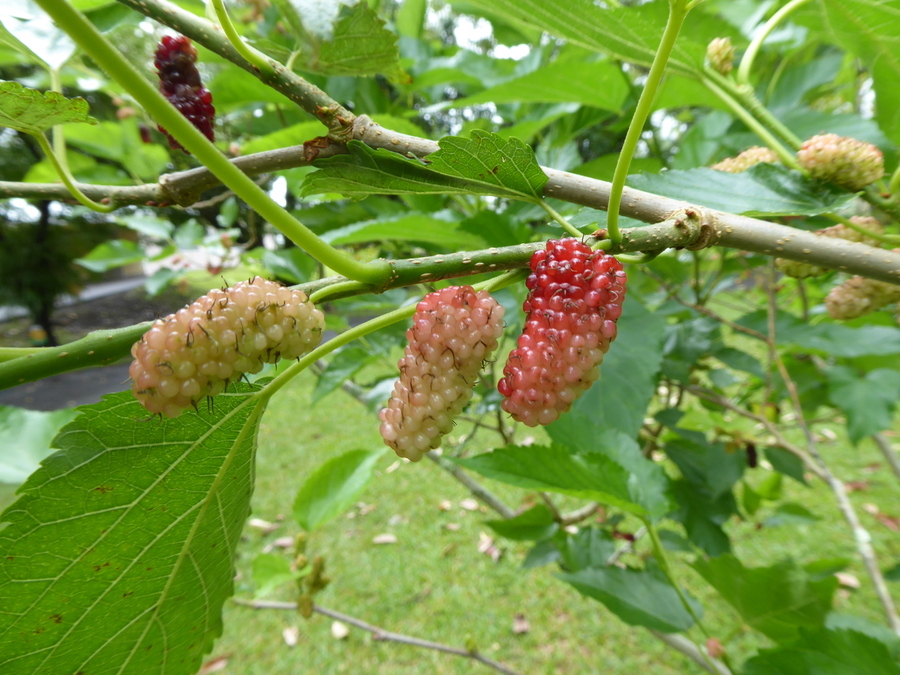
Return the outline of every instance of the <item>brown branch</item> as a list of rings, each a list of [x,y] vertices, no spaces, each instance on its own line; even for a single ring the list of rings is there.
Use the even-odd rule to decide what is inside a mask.
[[[429,649],[467,658],[474,660],[505,675],[519,675],[518,672],[478,652],[421,639],[386,630],[351,616],[314,604],[313,611],[320,614],[359,628],[372,634],[375,641],[395,642],[421,648]],[[255,609],[273,609],[297,611],[297,603],[272,601],[249,601],[238,598],[232,598],[233,603]]]
[[[888,439],[882,433],[877,433],[872,436],[875,443],[888,463],[892,471],[899,480],[900,478],[900,459],[897,454],[893,449]]]

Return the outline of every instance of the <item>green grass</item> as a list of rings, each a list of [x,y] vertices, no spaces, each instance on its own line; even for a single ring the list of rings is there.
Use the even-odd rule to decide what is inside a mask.
[[[700,672],[699,668],[640,629],[629,628],[599,604],[583,598],[552,576],[552,569],[520,570],[527,547],[499,540],[506,553],[497,564],[476,550],[480,533],[493,514],[464,511],[457,504],[469,494],[453,478],[431,462],[403,464],[388,473],[395,460],[386,456],[361,500],[376,507],[368,515],[337,519],[312,536],[309,553],[325,555],[333,584],[316,599],[321,604],[396,632],[461,646],[473,639],[481,651],[524,673],[631,673],[638,669],[654,673]],[[282,527],[265,537],[247,527],[238,562],[237,595],[249,598],[253,591],[250,570],[251,558],[275,538],[298,532],[290,517],[292,499],[306,476],[327,459],[352,449],[380,447],[376,418],[341,390],[310,408],[311,377],[302,377],[274,399],[264,419],[260,439],[257,488],[253,500],[254,516],[272,521],[284,516]],[[463,673],[489,671],[468,660],[402,645],[377,642],[354,628],[345,641],[330,636],[331,620],[318,615],[307,621],[294,612],[226,606],[225,632],[213,655],[230,655],[230,669],[242,673]],[[756,527],[772,510],[764,508],[751,522],[732,521],[728,527],[737,554],[747,566],[766,565],[791,556],[802,563],[821,558],[848,557],[852,562],[848,570],[863,583],[860,591],[839,592],[834,607],[883,624],[881,611],[855,550],[849,531],[824,484],[802,485],[786,479],[782,499],[799,502],[823,518],[812,526]],[[874,471],[865,467],[882,459],[869,442],[856,449],[837,442],[823,446],[833,469],[845,480],[868,481],[869,489],[852,497],[887,568],[900,549],[895,533],[861,510],[861,502],[873,502],[886,514],[900,511],[896,482],[884,464]],[[738,664],[766,641],[742,628],[737,615],[681,560],[676,572],[706,609],[705,623],[711,634],[723,640],[736,631],[736,639],[729,644],[731,656]],[[534,496],[493,482],[489,487],[514,507]],[[293,625],[300,629],[300,642],[292,650],[282,641],[282,630]],[[516,613],[523,613],[532,627],[526,635],[513,635],[512,622]],[[397,545],[374,545],[371,538],[387,531],[398,536]],[[295,600],[287,587],[272,594],[272,599]],[[443,513],[437,505],[448,498],[455,508]],[[448,522],[462,525],[458,532],[445,529]],[[646,541],[637,550],[646,555]],[[691,637],[702,640],[695,628]]]

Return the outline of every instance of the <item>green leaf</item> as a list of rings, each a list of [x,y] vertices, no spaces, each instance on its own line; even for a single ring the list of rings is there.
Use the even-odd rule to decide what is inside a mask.
[[[780,165],[760,164],[742,173],[731,173],[705,168],[666,171],[659,174],[645,174],[629,176],[627,183],[630,187],[723,211],[757,217],[800,215],[816,215],[839,210],[853,200],[853,195],[838,189],[812,181]]]
[[[0,406],[0,483],[19,484],[25,482],[29,475],[38,469],[40,461],[52,452],[52,441],[58,430],[77,414],[73,409],[65,409],[51,412],[35,411],[9,406]]]
[[[485,521],[499,535],[514,541],[538,541],[553,535],[557,529],[553,514],[544,504],[539,504],[510,519]]]
[[[737,611],[747,624],[777,642],[784,642],[798,638],[800,628],[820,628],[832,606],[832,597],[838,582],[833,576],[814,581],[804,569],[790,559],[767,567],[747,568],[731,554],[707,560],[699,558],[692,565]]]
[[[309,565],[300,570],[292,570],[290,562],[283,557],[274,554],[260,553],[254,559],[252,565],[252,575],[256,591],[254,596],[258,598],[266,596],[277,587],[303,577],[310,572]]]
[[[633,298],[624,303],[622,316],[618,321],[618,334],[601,366],[601,376],[593,386],[580,398],[576,401],[569,416],[587,416],[597,428],[614,428],[631,437],[635,437],[642,426],[648,405],[655,392],[656,378],[662,359],[663,340],[666,323],[664,316],[650,312]]]
[[[166,239],[170,237],[174,229],[173,225],[170,221],[155,216],[147,215],[130,214],[117,218],[118,223],[132,230],[150,237],[161,239]]]
[[[135,242],[115,239],[96,246],[87,256],[76,259],[74,262],[94,272],[103,272],[126,265],[143,260],[145,256],[144,252]]]
[[[355,450],[331,459],[318,468],[305,482],[298,492],[293,509],[294,516],[301,527],[308,531],[312,531],[338,515],[351,506],[368,483],[373,474],[375,464],[382,455],[385,448],[374,451]]]
[[[284,148],[289,146],[300,145],[316,137],[323,136],[329,131],[321,122],[314,121],[295,124],[266,135],[255,137],[243,144],[240,152],[245,155]]]
[[[0,126],[9,127],[21,132],[36,135],[56,125],[67,123],[79,123],[96,124],[97,120],[88,114],[89,108],[87,101],[80,97],[69,99],[57,92],[49,91],[42,93],[36,90],[27,88],[17,82],[0,82]]]
[[[395,82],[409,82],[410,78],[400,65],[397,36],[385,28],[385,24],[367,2],[359,2],[351,7],[343,6],[334,27],[333,38],[321,44],[315,61],[310,65],[314,71],[329,75],[372,76],[380,74]]]
[[[374,194],[469,194],[473,192],[468,182],[439,173],[415,159],[408,159],[399,154],[386,150],[375,150],[358,141],[351,141],[347,143],[348,154],[316,161],[314,165],[320,169],[305,178],[300,191],[301,196],[336,192],[348,197],[363,197]]]
[[[442,173],[463,178],[480,187],[481,194],[492,194],[536,201],[541,199],[544,187],[549,179],[542,171],[530,146],[515,138],[504,139],[497,135],[479,130],[473,130],[470,138],[446,137],[439,141],[440,149],[426,158],[434,169]]]
[[[893,412],[900,394],[900,371],[884,368],[871,371],[859,378],[851,369],[843,367],[834,367],[826,371],[829,387],[829,397],[832,403],[843,411],[847,418],[848,435],[854,444],[872,434],[891,428]]]
[[[361,197],[373,194],[478,194],[537,201],[548,178],[539,167],[529,146],[516,139],[504,140],[498,135],[476,130],[470,139],[446,137],[438,141],[441,149],[426,158],[428,164],[385,150],[375,150],[358,141],[350,141],[347,145],[349,153],[317,161],[315,165],[321,169],[305,178],[300,196],[337,192],[349,197]]]
[[[109,396],[97,404],[80,408],[81,414],[61,431],[53,444],[61,450],[47,459],[20,490],[21,497],[2,515],[7,525],[0,532],[0,607],[0,671],[22,673],[105,672],[135,670],[145,673],[176,672],[195,672],[222,629],[221,606],[233,591],[233,557],[249,508],[258,422],[264,408],[253,386],[237,384],[215,399],[215,413],[186,413],[176,420],[147,420],[147,413],[129,392]]]
[[[871,70],[876,97],[876,117],[881,127],[896,143],[900,143],[900,92],[896,85],[900,77],[900,14],[895,0],[821,0],[813,6],[820,10],[824,27],[842,47],[859,56]]]
[[[776,342],[780,345],[791,345],[805,351],[814,350],[826,355],[850,358],[869,355],[882,356],[900,353],[900,330],[894,327],[871,325],[852,327],[836,323],[812,324],[786,312],[779,311],[776,315]],[[738,318],[737,323],[767,335],[767,314],[764,309]]]
[[[311,399],[313,405],[317,404],[326,396],[340,387],[344,381],[348,379],[373,362],[378,360],[379,356],[358,343],[351,343],[338,351],[330,361],[326,370],[319,375]]]
[[[608,532],[597,527],[586,527],[578,530],[574,535],[566,534],[559,549],[561,556],[560,564],[565,572],[573,573],[590,568],[602,568],[607,566],[609,560],[616,550],[615,542]],[[557,536],[554,540],[559,544],[561,539]]]
[[[721,526],[733,515],[737,513],[737,506],[732,492],[727,492],[714,500],[706,488],[697,486],[685,480],[672,481],[671,490],[679,509],[671,517],[684,525],[688,538],[711,556],[718,556],[731,551],[730,541]]]
[[[775,649],[762,650],[746,662],[742,673],[748,675],[900,675],[900,668],[885,643],[856,630],[822,628],[818,630],[800,630],[800,639],[789,645]]]
[[[321,236],[323,240],[333,245],[345,245],[377,241],[394,242],[403,241],[427,243],[455,250],[468,250],[484,248],[486,244],[485,240],[479,236],[461,229],[454,213],[450,211],[442,211],[430,214],[414,213],[354,223],[328,232]]]
[[[550,3],[539,0],[468,0],[471,4],[495,13],[515,23],[549,32],[568,41],[625,61],[650,66],[656,53],[668,14],[668,3],[659,0],[636,7],[620,7],[608,9],[589,0],[569,0],[564,3]],[[715,37],[731,37],[737,45],[743,42],[736,30],[724,21],[698,10],[688,15],[669,62],[673,70],[695,77],[702,68],[707,43]]]
[[[277,276],[291,283],[297,284],[302,283],[311,279],[316,269],[316,261],[307,253],[303,249],[295,248],[276,250],[277,251],[265,250],[260,263]]]
[[[771,463],[773,468],[780,473],[789,477],[805,485],[808,485],[804,473],[804,467],[803,462],[799,457],[780,448],[768,447],[764,451],[766,459]]]
[[[822,519],[801,505],[796,503],[788,502],[778,506],[773,515],[766,519],[765,526],[791,525],[810,525]]]
[[[732,487],[742,476],[747,463],[745,453],[741,450],[727,451],[724,442],[709,443],[703,434],[681,429],[674,429],[674,435],[665,442],[665,450],[668,457],[677,465],[685,479],[694,485],[703,486],[707,489],[713,500],[730,491]]]
[[[686,631],[695,623],[693,619],[682,603],[675,588],[671,585],[662,572],[653,566],[645,570],[625,569],[614,567],[594,567],[571,573],[560,573],[555,576],[575,587],[579,592],[602,603],[625,623],[667,633]],[[697,601],[687,596],[697,615],[702,614],[702,609]]]
[[[594,62],[572,59],[562,61],[555,61],[531,73],[487,89],[472,96],[440,104],[436,108],[459,108],[484,103],[566,103],[573,102],[619,113],[630,91],[619,66],[609,61]]]
[[[134,117],[117,122],[102,122],[93,126],[79,125],[66,130],[66,140],[68,144],[95,156],[120,163],[129,171],[143,180],[156,180],[167,167],[169,160],[168,154],[162,146],[154,144],[146,144],[141,141],[138,125]]]
[[[459,464],[486,477],[523,488],[553,492],[610,504],[639,515],[649,515],[648,509],[635,502],[630,490],[632,483],[631,477],[626,469],[608,456],[599,452],[573,454],[566,448],[555,444],[550,446],[521,446],[509,445],[481,455],[466,459],[453,459]]]

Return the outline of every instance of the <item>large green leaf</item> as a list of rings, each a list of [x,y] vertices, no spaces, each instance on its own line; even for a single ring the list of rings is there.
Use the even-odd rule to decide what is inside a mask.
[[[558,573],[558,577],[573,586],[582,594],[599,601],[626,623],[630,625],[641,626],[667,633],[687,631],[695,621],[682,603],[675,588],[670,584],[663,573],[654,567],[643,570],[613,567],[594,567],[571,573]],[[688,596],[690,602],[698,615],[702,614],[702,609],[696,601]]]
[[[558,527],[553,514],[545,504],[539,504],[510,519],[492,520],[486,523],[499,535],[515,541],[536,541],[547,538],[555,533]]]
[[[648,66],[652,63],[664,29],[668,12],[668,3],[663,0],[655,0],[642,6],[606,8],[589,0],[567,0],[563,2],[547,2],[543,0],[468,0],[471,4],[505,17],[511,22],[545,31],[568,41],[611,56],[617,59]],[[738,44],[743,41],[737,31],[726,22],[700,11],[694,11],[689,14],[670,59],[670,68],[695,77],[702,67],[708,42],[716,37],[731,37]]]
[[[391,151],[373,149],[358,141],[351,141],[347,143],[348,154],[316,161],[314,165],[321,169],[306,177],[300,191],[301,196],[336,192],[349,197],[363,197],[375,194],[468,194],[474,192],[467,181],[439,173],[417,160],[409,159]]]
[[[837,586],[837,579],[831,575],[815,581],[808,572],[791,560],[784,561],[767,567],[748,568],[732,555],[728,554],[707,560],[698,557],[693,566],[737,611],[746,623],[777,642],[784,642],[798,638],[800,628],[818,628],[823,626],[826,616],[831,609],[833,594]]]
[[[52,452],[52,441],[58,430],[75,416],[75,410],[67,409],[50,412],[36,411],[8,406],[0,406],[0,483],[8,483],[17,484],[25,482],[28,476],[37,469],[41,460]]]
[[[331,459],[326,462],[310,476],[299,490],[294,503],[293,514],[298,523],[307,531],[312,531],[343,512],[353,504],[372,477],[375,463],[382,455],[385,448],[374,451],[355,450]]]
[[[351,7],[343,6],[334,27],[332,39],[320,45],[316,57],[311,65],[312,70],[330,75],[369,76],[382,75],[393,81],[406,82],[409,78],[400,65],[397,36],[385,28],[385,24],[367,2],[359,2]]]
[[[49,457],[21,489],[21,497],[3,515],[6,526],[0,533],[0,608],[0,672],[30,674],[89,672],[194,673],[222,630],[221,606],[233,590],[233,556],[249,507],[257,431],[263,405],[255,395],[257,387],[240,384],[215,399],[214,413],[186,413],[176,420],[152,420],[129,392],[112,395],[97,404],[81,408],[81,415],[63,429],[53,444],[61,451]]]
[[[705,487],[709,492],[713,501],[728,492],[742,475],[747,462],[743,449],[727,452],[723,442],[710,443],[702,433],[676,428],[673,434],[667,435],[665,449],[667,456],[677,465],[685,479],[692,484]]]
[[[626,468],[607,455],[600,452],[574,454],[567,448],[554,444],[549,446],[507,446],[471,458],[453,460],[465,467],[487,477],[523,488],[553,492],[597,501],[615,506],[639,515],[649,515],[649,510],[636,501],[637,496],[632,494],[632,486],[637,487]]]
[[[504,139],[496,134],[474,129],[469,139],[450,136],[439,140],[440,149],[426,158],[434,169],[442,173],[465,179],[478,187],[483,194],[524,198],[540,199],[545,185],[549,179],[542,171],[530,146],[515,138]]]
[[[775,649],[763,650],[745,663],[742,675],[900,675],[900,668],[885,643],[858,631],[843,629],[836,630],[823,628],[819,630],[801,630],[799,640],[789,645]]]
[[[440,149],[426,158],[427,164],[386,150],[375,150],[358,141],[349,141],[347,153],[315,162],[320,170],[306,177],[301,190],[302,196],[335,192],[351,197],[361,197],[373,194],[479,194],[535,201],[539,198],[548,179],[539,166],[530,147],[515,138],[504,139],[498,135],[475,130],[470,139],[446,137],[439,141]]]
[[[162,146],[154,144],[146,144],[141,141],[138,125],[133,117],[119,122],[102,122],[94,126],[78,125],[66,130],[66,139],[67,143],[95,156],[119,162],[134,175],[143,180],[156,180],[167,167],[169,160],[168,154]]]
[[[73,122],[96,124],[97,120],[88,114],[89,108],[87,101],[82,98],[69,99],[57,92],[52,91],[42,92],[27,88],[17,82],[0,82],[0,126],[9,127],[21,132],[31,134],[38,134],[56,125]]]
[[[837,211],[853,199],[853,195],[802,177],[799,173],[790,171],[781,165],[759,164],[742,173],[731,173],[705,168],[666,171],[658,174],[629,175],[628,185],[634,188],[727,212],[755,216],[817,215]]]
[[[75,260],[74,262],[94,272],[103,272],[143,260],[145,256],[143,250],[133,241],[115,239],[108,242],[104,242],[96,247],[84,257]]]
[[[900,89],[896,86],[900,78],[900,4],[895,0],[819,0],[816,6],[820,9],[823,25],[841,46],[861,58],[871,69],[876,97],[876,117],[885,133],[896,143],[900,143]]]
[[[833,404],[840,408],[846,414],[848,434],[853,443],[857,443],[865,437],[891,428],[893,411],[900,396],[900,371],[884,368],[877,369],[860,376],[850,369],[843,367],[834,367],[827,371],[829,386],[829,396]]]
[[[461,107],[485,103],[563,103],[574,102],[616,112],[620,111],[630,90],[619,66],[610,61],[592,62],[570,59],[561,62],[557,61],[528,74],[485,90],[469,97],[453,101],[440,107]],[[507,137],[516,134],[503,134]]]
[[[730,539],[723,529],[723,525],[733,515],[737,513],[737,506],[732,492],[727,491],[714,500],[706,487],[693,484],[686,480],[676,480],[671,483],[671,490],[678,509],[671,517],[684,525],[687,535],[691,542],[698,546],[711,556],[718,556],[731,551]]]

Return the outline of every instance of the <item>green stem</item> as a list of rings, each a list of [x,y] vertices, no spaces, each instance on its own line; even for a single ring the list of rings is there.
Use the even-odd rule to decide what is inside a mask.
[[[70,168],[67,159],[67,150],[65,142],[64,125],[55,125],[52,129],[52,146],[57,158],[59,164],[67,174],[71,175]],[[55,68],[50,68],[49,71],[51,85],[50,90],[63,94],[60,71]]]
[[[312,292],[309,296],[309,301],[314,304],[318,304],[332,296],[341,295],[355,295],[366,290],[372,290],[368,284],[350,280],[352,281],[344,281],[330,285]]]
[[[31,348],[0,348],[0,363],[13,360],[17,358],[30,356],[30,355],[39,353],[45,348],[37,347]]]
[[[755,118],[763,123],[777,135],[790,148],[796,151],[801,147],[802,141],[768,110],[759,100],[750,85],[735,85],[733,81],[723,76],[711,68],[703,70],[707,78],[711,80],[746,108]]]
[[[703,81],[706,86],[729,106],[739,119],[763,140],[763,142],[777,154],[784,165],[807,175],[806,171],[799,164],[795,155],[786,149],[743,105],[733,98],[709,78],[705,77]]]
[[[92,200],[82,193],[75,183],[74,179],[67,166],[54,151],[50,143],[43,133],[34,133],[34,137],[49,160],[60,178],[75,199],[80,203],[90,209],[103,213],[108,213],[118,208],[114,203],[106,204],[101,204]],[[65,150],[63,149],[63,158],[65,155]]]
[[[324,242],[277,203],[249,177],[232,164],[218,149],[159,93],[134,66],[130,64],[86,18],[65,0],[35,0],[42,8],[93,60],[125,89],[159,123],[225,185],[296,244],[324,265],[349,278],[377,285],[386,282],[389,267],[386,260],[363,264]]]
[[[661,569],[675,590],[681,602],[700,630],[704,637],[709,638],[709,634],[693,607],[688,601],[672,570],[657,530],[650,518],[642,518],[651,542],[654,555]],[[711,672],[715,673],[720,671],[704,649],[697,647],[711,668]]]
[[[261,72],[266,75],[272,75],[274,71],[266,56],[246,44],[236,30],[229,16],[222,0],[212,0],[212,4],[217,18],[227,37],[238,53]]]
[[[739,68],[736,74],[737,81],[742,84],[749,84],[749,76],[751,71],[756,57],[764,41],[779,24],[792,12],[810,0],[791,0],[768,20],[761,30],[757,32],[744,54],[741,60]]]
[[[900,165],[895,170],[890,179],[888,187],[888,193],[892,198],[896,198],[898,195],[898,190],[900,190]]]
[[[338,348],[364,336],[374,331],[410,317],[415,313],[416,305],[413,304],[393,311],[352,328],[340,334],[301,358],[269,383],[258,395],[267,399],[279,390],[293,378],[318,360]],[[487,281],[472,286],[477,290],[483,290],[494,291],[512,284],[525,277],[525,270],[514,270]]]
[[[828,213],[823,216],[835,222],[840,223],[851,229],[872,239],[894,246],[900,243],[900,236],[880,233],[872,231],[855,223],[851,220],[845,217],[835,214]]]
[[[560,224],[565,231],[574,237],[583,237],[584,233],[580,231],[570,223],[560,214],[548,204],[545,200],[542,199],[537,202],[556,222]]]
[[[667,23],[629,127],[616,165],[609,198],[607,227],[609,238],[615,246],[622,240],[618,225],[619,211],[626,180],[632,159],[640,139],[645,123],[652,110],[653,103],[678,35],[688,11],[685,0],[670,0],[670,5]]]

